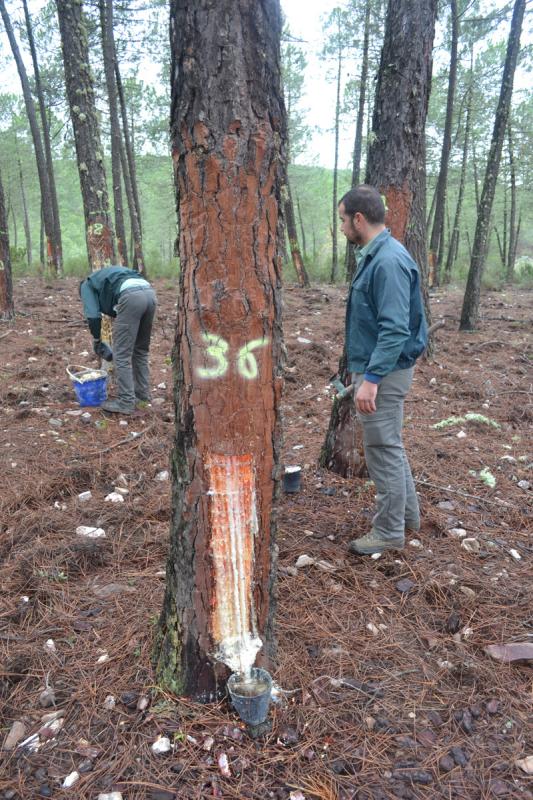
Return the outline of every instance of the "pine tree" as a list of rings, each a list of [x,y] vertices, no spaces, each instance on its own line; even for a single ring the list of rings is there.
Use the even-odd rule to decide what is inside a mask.
[[[181,267],[177,338],[175,351],[177,423],[173,455],[173,508],[166,590],[155,657],[160,682],[178,692],[205,698],[213,697],[219,681],[230,670],[243,671],[252,665],[260,648],[264,659],[273,656],[275,530],[272,507],[279,459],[280,439],[279,419],[281,340],[280,258],[282,250],[281,188],[284,168],[282,146],[286,138],[279,58],[281,15],[278,0],[251,4],[244,0],[174,0],[171,4],[172,66],[171,132],[179,216]]]

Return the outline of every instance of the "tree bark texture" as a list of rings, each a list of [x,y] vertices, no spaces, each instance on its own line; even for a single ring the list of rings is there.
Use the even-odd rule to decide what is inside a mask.
[[[515,0],[503,74],[494,127],[481,196],[472,250],[472,254],[460,321],[460,331],[474,330],[478,321],[479,311],[481,280],[487,257],[492,209],[505,133],[508,122],[515,70],[520,46],[520,38],[525,7],[525,0]]]
[[[425,127],[431,82],[432,50],[438,0],[389,0],[386,18],[384,40],[377,83],[372,128],[372,141],[369,149],[366,182],[376,187],[385,196],[388,210],[387,222],[393,236],[403,243],[419,266],[427,321],[431,324],[428,294],[428,280],[426,234],[425,149]]]
[[[443,247],[445,211],[448,183],[448,170],[452,141],[452,128],[457,72],[457,57],[459,34],[459,22],[457,4],[457,0],[450,0],[451,34],[450,65],[444,130],[439,172],[436,191],[436,202],[429,248],[429,257],[430,267],[433,266],[433,283],[438,286],[440,282],[440,275]]]
[[[353,153],[351,188],[355,188],[360,182],[364,115],[368,76],[369,58],[370,24],[370,0],[366,0],[365,9],[363,44],[361,59],[361,69],[358,104]],[[347,240],[345,261],[346,269],[346,279],[349,284],[355,273],[356,264],[354,247]]]
[[[466,110],[460,180],[453,225],[451,233],[444,275],[444,280],[447,284],[451,278],[452,269],[457,257],[459,242],[461,216],[464,193],[466,182],[466,173],[467,169],[472,107],[472,74],[471,72],[470,83],[467,89]]]
[[[56,0],[61,37],[67,95],[74,134],[85,220],[86,236],[89,264],[93,271],[112,263],[115,257],[113,230],[111,223],[103,153],[94,98],[93,80],[90,68],[86,22],[81,1]]]
[[[115,68],[115,75],[122,121],[123,139],[123,149],[127,163],[123,163],[123,171],[133,239],[133,268],[146,276],[146,268],[143,251],[142,236],[142,220],[135,165],[135,157],[130,137],[126,106],[119,65],[115,45],[113,39]]]
[[[23,222],[25,235],[26,251],[26,259],[28,268],[31,268],[32,258],[32,250],[31,229],[29,219],[24,182],[22,166],[19,156],[18,159],[18,164],[20,187],[23,212]]]
[[[516,164],[514,155],[513,140],[511,124],[509,122],[508,127],[508,144],[510,177],[510,192],[511,196],[510,203],[509,228],[509,240],[506,269],[506,278],[508,282],[512,282],[514,275],[514,267],[516,258],[517,240],[517,226],[516,222],[517,210]]]
[[[267,664],[274,651],[273,617],[274,611],[275,526],[273,508],[280,452],[279,406],[282,350],[280,276],[283,234],[281,189],[284,177],[283,146],[287,130],[281,88],[279,50],[281,18],[278,0],[265,0],[252,4],[245,0],[171,0],[172,103],[171,131],[179,223],[181,274],[174,362],[175,366],[176,436],[172,452],[173,506],[165,598],[154,655],[159,680],[174,691],[207,700],[212,698],[230,670],[243,671],[252,664],[260,647]]]
[[[335,120],[334,136],[335,136],[333,177],[332,212],[332,259],[331,280],[332,284],[336,282],[338,273],[338,230],[339,222],[337,202],[338,192],[338,172],[340,121],[340,116],[342,60],[342,46],[340,38],[340,13],[338,13],[338,22],[339,26],[338,37],[337,70],[336,93]]]
[[[42,88],[40,73],[31,20],[28,8],[27,0],[23,0],[26,27],[34,71],[35,87],[38,101],[43,139],[46,164],[54,230],[52,259],[54,264],[54,271],[58,276],[63,274],[63,261],[61,227],[55,178],[50,133],[50,128],[44,94]]]
[[[2,179],[0,174],[0,320],[7,320],[13,319],[15,315],[13,299],[13,293],[8,230],[8,224]]]
[[[112,178],[113,201],[118,260],[121,265],[128,266],[128,258],[122,194],[121,147],[121,134],[118,110],[114,63],[115,55],[113,23],[113,0],[100,0],[99,4],[102,40],[102,47],[109,113],[110,125]]]
[[[54,223],[48,176],[44,151],[34,103],[27,74],[6,8],[4,0],[0,0],[0,10],[15,62],[17,66],[25,103],[26,111],[33,141],[41,195],[45,233],[47,241],[47,263],[52,274],[59,274],[58,265],[54,255],[57,251],[54,239]]]
[[[366,473],[366,466],[361,442],[357,433],[356,412],[353,392],[342,399],[334,401],[326,435],[319,458],[319,466],[346,478],[360,477]],[[344,350],[339,362],[339,378],[344,385],[348,385],[350,381],[350,374],[348,373],[346,351]]]
[[[304,227],[300,201],[298,193],[296,195],[296,202],[298,213],[298,217],[300,229],[302,245],[304,261],[304,264],[307,259],[307,251],[306,242],[305,227]]]
[[[300,287],[308,287],[310,284],[309,279],[299,246],[292,194],[289,182],[287,176],[284,194],[284,207],[287,232],[293,265],[297,276],[298,283]]]

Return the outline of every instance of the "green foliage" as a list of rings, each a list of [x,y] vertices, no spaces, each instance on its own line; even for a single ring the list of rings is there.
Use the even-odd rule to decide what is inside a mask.
[[[168,7],[166,0],[151,0],[143,4],[120,3],[115,5],[115,35],[134,148],[141,201],[145,259],[149,275],[163,275],[174,281],[180,267],[175,252],[177,234],[174,185],[168,147],[170,53],[167,33]],[[452,279],[465,280],[470,263],[469,236],[472,241],[477,217],[475,180],[482,184],[499,91],[512,3],[486,3],[479,0],[458,0],[460,22],[459,65],[446,212],[452,221],[459,188],[467,87],[472,83],[474,93],[472,127],[458,254]],[[306,47],[285,30],[282,45],[282,70],[288,118],[290,179],[301,249],[312,281],[329,280],[331,268],[331,224],[332,170],[293,163],[304,159],[310,136],[305,97]],[[50,120],[60,211],[66,274],[81,275],[87,272],[85,229],[73,138],[65,99],[64,80],[54,0],[45,0],[37,14],[30,5],[43,87]],[[13,271],[18,274],[27,269],[20,171],[24,186],[32,238],[33,268],[38,267],[40,231],[40,196],[34,154],[23,102],[19,94],[0,94],[0,164],[5,188]],[[371,115],[372,95],[380,54],[386,0],[346,0],[330,8],[324,23],[322,57],[333,78],[341,58],[344,89],[342,117],[347,129],[354,129],[360,78],[360,61],[366,4],[370,2],[371,25],[367,115]],[[533,212],[529,197],[533,176],[533,96],[523,81],[515,85],[512,118],[518,197],[517,217],[521,218],[515,278],[525,285],[533,284]],[[434,71],[427,129],[428,205],[431,201],[439,167],[446,100],[449,63],[449,5],[442,6],[440,35],[434,53]],[[483,284],[496,289],[505,278],[493,228],[503,237],[510,204],[508,155],[504,150],[493,210],[492,239]],[[109,155],[108,118],[101,100],[103,93],[98,4],[85,4],[91,53],[105,154]],[[21,10],[12,3],[10,8],[33,82]],[[351,174],[349,168],[339,174],[339,194],[350,186]],[[531,65],[531,47],[523,46],[520,67],[525,72]],[[325,112],[324,128],[334,125],[334,109]],[[287,281],[296,280],[289,258],[284,268]],[[339,237],[340,274],[345,241]],[[475,59],[470,73],[470,51],[473,46]],[[450,238],[448,221],[444,237]],[[12,56],[8,52],[0,67]]]
[[[12,272],[15,274],[24,271],[27,265],[26,262],[26,248],[22,247],[10,246],[9,250],[10,252],[10,259]]]
[[[303,253],[310,279],[314,282],[328,282],[331,270],[331,201],[333,182],[333,171],[327,168],[296,165],[291,165],[288,170],[296,210],[298,199],[306,234],[306,249]],[[339,189],[341,194],[350,187],[351,175],[350,170],[339,170]],[[285,279],[289,281],[297,280],[291,263],[284,263]]]
[[[515,267],[515,274],[520,283],[525,286],[533,286],[533,258],[525,255],[518,258]]]
[[[282,48],[282,78],[287,116],[289,148],[289,159],[293,162],[305,149],[310,137],[310,128],[305,123],[305,111],[301,106],[301,102],[304,92],[304,79],[307,62],[303,50],[293,43],[290,38],[290,34],[287,29],[284,33],[284,40]]]

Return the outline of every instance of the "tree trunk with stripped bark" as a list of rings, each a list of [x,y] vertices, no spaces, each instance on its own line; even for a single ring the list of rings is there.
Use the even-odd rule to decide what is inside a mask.
[[[284,173],[285,114],[281,90],[279,52],[281,17],[278,0],[251,4],[245,0],[172,0],[171,5],[172,86],[171,131],[179,219],[181,272],[175,357],[176,436],[172,452],[173,505],[166,591],[154,656],[160,682],[176,692],[206,700],[212,699],[229,671],[246,672],[259,656],[266,664],[273,654],[275,527],[273,507],[279,469],[281,366],[282,349],[280,275],[283,231],[281,191]]]

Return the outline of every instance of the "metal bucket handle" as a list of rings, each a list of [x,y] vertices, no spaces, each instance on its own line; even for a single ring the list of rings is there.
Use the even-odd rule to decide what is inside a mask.
[[[66,371],[69,376],[73,381],[80,382],[78,376],[80,372],[84,373],[91,372],[100,372],[103,374],[99,377],[104,377],[105,373],[105,370],[100,370],[93,368],[80,365],[67,365]],[[75,369],[78,371],[76,373],[72,373],[71,369]]]

